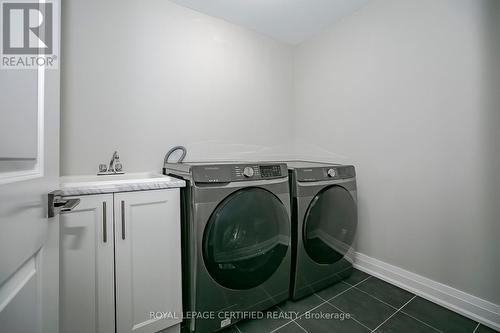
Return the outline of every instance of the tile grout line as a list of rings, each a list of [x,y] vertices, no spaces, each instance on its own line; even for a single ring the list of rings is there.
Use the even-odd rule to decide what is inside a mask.
[[[395,309],[397,309],[397,308],[373,295],[361,289],[356,285],[354,288],[381,302]],[[437,331],[442,332],[442,331],[425,322],[402,310],[400,311],[402,313],[412,318],[429,327]],[[414,294],[407,290],[402,288],[399,288],[410,293],[415,296],[412,299],[419,295]],[[343,282],[348,285],[350,285],[349,283],[342,281]]]
[[[329,302],[329,300],[324,301],[339,311],[345,314],[347,313],[335,305]],[[356,322],[370,331],[371,331],[371,329],[359,321],[353,316],[350,318],[352,319]],[[317,295],[319,298],[324,299],[321,296]],[[332,297],[330,300],[333,299]]]
[[[346,284],[350,287],[343,291],[332,297],[325,301],[329,301],[337,297],[354,288],[358,285],[366,281],[372,277],[370,276],[367,277],[359,282],[353,285],[350,284],[343,281],[342,282]]]
[[[291,323],[295,323],[297,325],[304,331],[307,333],[309,333],[306,329],[301,326],[295,319],[292,319],[290,320],[283,326],[278,327],[281,328]],[[276,305],[276,306],[280,311],[285,312],[279,305]],[[275,332],[273,331],[275,330],[271,331],[271,332]]]
[[[475,333],[476,332],[480,325],[479,321],[472,333]]]
[[[339,296],[352,289],[355,289],[366,294],[371,297],[396,310],[395,312],[374,329],[372,330],[368,327],[354,318],[355,317],[351,317],[354,321],[366,328],[370,331],[374,332],[378,329],[384,324],[398,313],[400,312],[406,315],[436,331],[442,333],[444,332],[423,321],[404,311],[403,308],[407,305],[418,296],[414,294],[414,295],[409,301],[404,304],[398,309],[375,296],[357,287],[359,285],[371,278],[371,275],[357,283],[353,284],[349,283],[345,281],[340,282],[350,287],[330,298],[326,300],[322,297],[316,293],[312,293],[322,301],[324,301],[316,306],[306,311],[296,318],[288,320],[287,322],[269,332],[272,333],[277,331],[293,322],[294,323],[305,332],[307,333],[309,332],[296,321],[303,317],[307,313],[309,313],[314,310],[325,304],[328,304],[335,308],[343,313],[346,313],[344,311],[333,304],[329,302]],[[477,324],[472,333],[474,333],[479,329],[480,323]],[[282,308],[277,305],[276,306],[280,311],[284,312]],[[235,325],[236,328],[239,333],[242,333],[240,329]]]
[[[318,305],[306,311],[295,319],[293,319],[282,325],[276,328],[269,333],[271,333],[275,332],[282,328],[288,324],[293,321],[297,323],[296,320],[299,319],[307,313],[309,313],[323,305],[328,303],[328,301],[324,301]],[[331,298],[328,300],[331,300],[341,295],[356,286],[371,278],[371,275],[361,281],[353,285],[351,285],[347,283],[350,287]],[[283,311],[278,305],[277,307],[282,311]],[[320,297],[319,297],[322,301],[324,299]],[[318,296],[315,292],[314,295]]]
[[[421,320],[406,312],[402,310],[400,312],[406,315],[423,324],[439,332],[443,333],[444,332],[431,325]]]
[[[375,299],[396,310],[398,309],[398,308],[386,302],[371,294],[355,286],[354,289],[355,289]],[[411,294],[415,296],[417,295],[413,294]]]
[[[291,318],[290,323],[292,322],[299,326],[301,329],[307,333],[309,333],[308,331],[297,322],[295,318],[293,319],[292,320]],[[276,307],[282,311],[283,312],[284,312],[282,308],[277,305]]]
[[[308,331],[297,322],[294,320],[293,321],[294,323],[301,328],[304,332],[309,333]]]
[[[293,320],[290,320],[288,321],[284,324],[283,324],[280,326],[270,331],[269,333],[271,333],[275,332],[284,327],[293,322]]]
[[[367,280],[368,280],[368,278],[372,277],[371,275],[361,281],[357,283],[353,284],[350,283],[345,281],[345,280],[340,281],[340,282],[350,286],[356,286]]]
[[[354,288],[355,289],[366,294],[371,297],[393,308],[393,309],[397,309],[397,308],[373,295],[359,288],[358,289],[358,284],[357,284],[353,286]],[[401,314],[402,313],[425,325],[439,332],[443,332],[442,331],[425,322],[402,310],[401,311],[402,307],[400,310]],[[410,293],[414,295],[414,296],[410,301],[419,295],[417,295],[410,292]],[[344,281],[341,281],[347,285],[352,285]],[[409,292],[408,290],[401,288],[399,288],[405,291]],[[407,302],[403,307],[407,304],[410,302]]]
[[[413,300],[416,296],[415,294],[411,299],[398,309],[390,316],[375,328],[376,329],[371,330],[371,332],[374,332],[384,324],[390,319],[396,315],[401,309]]]
[[[275,332],[275,331],[284,327],[291,323],[295,322],[295,319],[291,319],[289,320],[284,324],[275,329],[274,329],[269,333]],[[286,312],[278,305],[275,306],[282,312]]]

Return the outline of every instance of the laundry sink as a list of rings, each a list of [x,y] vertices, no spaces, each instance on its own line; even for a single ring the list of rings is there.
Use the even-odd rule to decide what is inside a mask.
[[[112,175],[93,175],[71,176],[65,176],[60,178],[60,189],[63,196],[122,192],[145,190],[170,188],[181,187],[185,186],[185,181],[155,172],[142,172],[140,173],[129,173]]]

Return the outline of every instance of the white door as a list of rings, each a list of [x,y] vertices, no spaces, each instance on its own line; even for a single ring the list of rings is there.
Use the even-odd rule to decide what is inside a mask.
[[[47,219],[47,194],[58,188],[59,166],[59,70],[6,70],[0,69],[0,125],[1,129],[0,144],[0,332],[18,333],[58,333],[58,274],[59,270],[58,253],[58,218]]]
[[[114,200],[115,214],[115,255],[116,277],[116,321],[117,333],[147,333],[156,332],[179,323],[181,319],[182,304],[181,283],[180,198],[179,189],[169,189],[115,194]],[[169,313],[162,318],[149,316],[151,312],[162,312]]]
[[[60,333],[115,333],[114,318],[114,246],[113,223],[113,194],[79,196],[80,202],[71,212],[60,215]]]

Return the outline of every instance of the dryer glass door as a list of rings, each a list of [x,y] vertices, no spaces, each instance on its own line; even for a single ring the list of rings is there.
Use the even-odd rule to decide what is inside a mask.
[[[288,214],[282,202],[272,193],[261,188],[247,188],[233,193],[217,206],[210,218],[204,233],[203,244],[203,255],[206,266],[211,276],[221,285],[231,289],[248,289],[258,286],[271,277],[280,265],[287,252],[290,242],[290,223]]]
[[[312,200],[305,215],[303,229],[303,234],[304,246],[308,255],[317,263],[322,264],[331,264],[343,258],[352,245],[357,225],[357,209],[355,201],[347,189],[340,186],[335,185],[326,188],[319,192]]]

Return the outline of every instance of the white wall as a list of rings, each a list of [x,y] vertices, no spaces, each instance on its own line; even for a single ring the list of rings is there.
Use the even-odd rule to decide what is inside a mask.
[[[353,163],[357,166],[359,185],[359,228],[358,251],[370,256],[491,301],[500,305],[500,226],[499,217],[500,179],[498,175],[500,138],[499,43],[499,0],[372,0],[368,5],[322,34],[298,47],[296,55],[295,79],[297,155],[308,158]]]
[[[62,112],[61,171],[63,175],[96,173],[99,163],[107,163],[114,149],[119,150],[125,171],[161,170],[163,156],[171,146],[180,144],[188,146],[190,160],[225,159],[248,159],[287,158],[291,150],[292,127],[289,112],[292,106],[292,48],[261,35],[179,6],[165,0],[131,1],[68,0],[63,3],[62,80]]]

